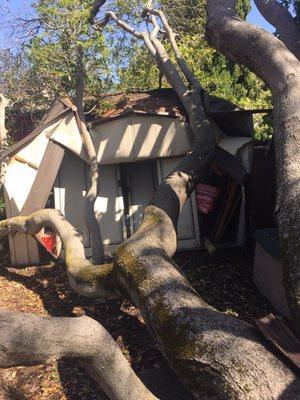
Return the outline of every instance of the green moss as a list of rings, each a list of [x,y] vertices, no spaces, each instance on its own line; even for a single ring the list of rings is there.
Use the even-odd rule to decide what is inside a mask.
[[[185,360],[193,358],[195,356],[198,346],[196,341],[187,337],[191,332],[191,328],[190,324],[184,323],[180,323],[177,318],[173,315],[172,311],[167,308],[165,303],[162,299],[156,302],[153,312],[155,315],[157,326],[157,331],[160,338],[163,341],[167,357],[172,360],[172,362],[176,363],[180,360]]]
[[[78,269],[76,273],[76,282],[79,284],[89,284],[94,285],[92,284],[103,285],[107,285],[110,281],[113,268],[113,264],[111,263],[107,263],[109,264],[104,264],[99,266],[89,265],[85,267],[81,268]]]
[[[167,307],[165,301],[162,299],[156,302],[153,312],[156,322],[156,334],[159,340],[163,342],[163,348],[166,356],[169,361],[176,370],[176,373],[183,377],[185,383],[192,392],[194,387],[198,397],[202,389],[202,398],[215,398],[221,394],[224,400],[228,399],[233,400],[238,399],[238,395],[230,386],[219,371],[214,367],[215,353],[215,349],[210,343],[206,343],[201,340],[201,334],[193,335],[191,323],[180,323],[180,317]],[[205,354],[208,360],[213,360],[211,365],[201,362],[200,357]],[[241,365],[241,369],[245,367]]]
[[[139,288],[139,292],[144,290],[141,290],[144,283],[147,277],[147,272],[143,266],[140,262],[138,258],[133,252],[128,244],[125,243],[118,247],[116,254],[116,260],[119,267],[118,272],[126,278],[127,282],[134,286]]]

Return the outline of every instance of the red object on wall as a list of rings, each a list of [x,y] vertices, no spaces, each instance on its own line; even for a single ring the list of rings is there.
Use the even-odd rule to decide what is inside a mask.
[[[44,234],[41,236],[41,240],[43,243],[48,252],[52,254],[56,254],[56,233],[48,232],[50,233]]]
[[[196,187],[196,196],[197,206],[198,210],[205,214],[206,214],[210,213],[213,209],[215,205],[215,202],[220,192],[220,189],[216,187],[210,185],[204,184],[198,184]]]

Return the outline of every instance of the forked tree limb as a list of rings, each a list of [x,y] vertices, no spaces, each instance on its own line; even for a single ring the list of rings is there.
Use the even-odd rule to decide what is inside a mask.
[[[300,32],[298,27],[294,19],[287,9],[286,7],[285,7],[276,0],[254,0],[255,4],[262,15],[270,24],[276,28],[280,35],[280,38],[283,42],[294,55],[300,60]]]
[[[140,309],[148,327],[157,341],[164,355],[180,378],[192,392],[196,399],[273,399],[295,399],[300,388],[299,381],[293,374],[276,356],[266,349],[254,328],[236,318],[218,312],[204,302],[194,290],[170,257],[176,249],[176,233],[175,228],[181,206],[186,200],[193,183],[204,173],[205,164],[199,157],[199,152],[192,152],[182,160],[178,166],[159,188],[152,202],[145,210],[141,226],[133,237],[118,248],[113,266],[104,280],[86,280],[83,289],[80,282],[76,281],[85,271],[92,276],[95,268],[84,259],[84,250],[77,233],[65,219],[56,210],[41,210],[28,217],[17,217],[0,222],[0,234],[4,235],[17,231],[35,233],[42,226],[49,226],[56,230],[61,237],[65,248],[68,274],[75,290],[84,295],[97,294],[101,296],[111,294],[106,282],[113,282],[113,286],[120,292],[130,296]],[[24,355],[18,353],[24,340],[27,359],[43,362],[51,356],[57,356],[52,346],[56,339],[62,347],[60,356],[68,356],[67,350],[72,357],[82,357],[77,351],[82,348],[78,341],[82,339],[84,350],[89,351],[95,340],[89,341],[94,321],[81,320],[87,331],[73,325],[74,319],[58,320],[63,337],[49,328],[45,329],[45,323],[38,319],[34,331],[34,341],[31,336],[32,330],[25,334],[17,323],[18,343],[11,332],[12,322],[10,314],[4,314],[4,321],[10,322],[1,326],[1,312],[0,315],[0,349],[9,348],[15,359],[15,363],[1,361],[3,367],[26,364]],[[27,343],[39,344],[41,340],[44,351],[42,358],[39,352],[30,353],[32,348]],[[30,317],[26,323],[22,316],[17,316],[17,321],[22,321],[21,326],[33,326],[34,317]],[[95,366],[92,367],[92,376],[105,388]],[[50,330],[52,340],[48,343],[46,334]],[[103,285],[103,293],[99,286],[95,293],[95,284]],[[51,319],[49,324],[56,327],[57,321]],[[86,364],[90,365],[90,360],[84,352]],[[113,377],[109,377],[112,381],[112,388],[116,390]],[[8,346],[6,338],[14,338]],[[76,334],[76,340],[67,334]],[[148,399],[139,393],[139,398]],[[108,350],[112,348],[113,344],[109,344]],[[73,353],[74,347],[78,353]]]
[[[56,230],[61,237],[66,251],[67,270],[72,287],[81,294],[103,297],[112,295],[110,284],[119,292],[131,297],[140,309],[148,327],[157,341],[164,355],[178,376],[192,392],[196,399],[236,399],[246,400],[259,398],[270,399],[276,398],[294,400],[300,388],[299,381],[294,375],[276,356],[266,349],[254,328],[236,318],[218,312],[203,301],[170,258],[176,249],[176,233],[175,229],[180,209],[186,200],[193,183],[204,173],[206,164],[199,156],[199,151],[188,154],[160,186],[151,204],[146,207],[141,225],[135,235],[117,249],[113,267],[109,266],[105,279],[97,277],[97,269],[85,260],[83,246],[74,228],[55,210],[41,210],[28,217],[17,217],[0,222],[0,234],[5,235],[17,231],[34,233],[43,226],[49,226]],[[72,337],[65,336],[70,322],[63,320],[61,327],[67,342],[51,331],[51,335],[69,349],[80,347],[77,339],[74,346]],[[0,313],[0,344],[6,348],[5,341],[7,337],[14,337],[10,330],[11,323],[2,326]],[[45,344],[45,324],[33,330],[37,337],[32,343],[39,343],[39,336]],[[18,353],[18,342],[12,341],[10,349],[13,354]],[[3,367],[25,364],[23,357],[13,364],[3,363]],[[86,279],[83,286],[80,276],[96,278]],[[46,352],[45,358],[40,358],[39,363],[47,359],[50,353]],[[75,328],[71,323],[70,332],[77,332]],[[33,355],[26,353],[30,359],[36,359]],[[51,350],[51,341],[45,348]],[[89,339],[84,347],[89,349]],[[83,342],[87,335],[83,330]],[[81,356],[72,352],[72,357]],[[57,325],[52,319],[49,324]],[[95,379],[95,369],[91,370]],[[26,335],[20,338],[21,343]],[[31,319],[28,326],[32,326]],[[75,335],[80,339],[82,335]]]
[[[202,134],[196,135],[197,139],[202,141],[202,142],[211,153],[214,153],[215,145],[215,139],[219,138],[221,133],[219,129],[213,121],[208,120],[203,107],[201,94],[195,90],[188,90],[179,73],[176,67],[171,60],[161,41],[157,37],[157,30],[155,25],[152,35],[146,32],[140,32],[121,20],[112,12],[108,12],[102,21],[96,23],[96,27],[104,27],[111,19],[119,26],[138,39],[143,39],[148,49],[155,60],[159,68],[171,86],[177,93],[185,108],[189,117],[189,121],[193,132],[197,131]]]
[[[281,258],[283,265],[283,280],[291,312],[291,316],[300,335],[300,243],[299,239],[300,225],[300,133],[300,62],[287,48],[282,42],[271,34],[240,19],[236,13],[236,0],[208,0],[207,5],[207,39],[210,44],[229,58],[248,67],[268,85],[272,92],[274,123],[274,133],[276,157],[277,191],[277,205],[276,209],[281,246]]]
[[[58,318],[37,316],[0,309],[0,367],[9,368],[15,366],[44,364],[62,357],[76,359],[86,368],[88,372],[112,400],[153,400],[158,399],[150,393],[134,372],[118,346],[108,332],[96,321],[88,317]]]
[[[192,72],[188,66],[179,49],[177,43],[175,34],[173,30],[170,26],[166,17],[163,11],[150,8],[146,8],[145,11],[151,15],[158,16],[162,23],[171,45],[178,65],[179,66],[188,82],[192,85],[192,87],[200,93],[204,91],[199,81]]]

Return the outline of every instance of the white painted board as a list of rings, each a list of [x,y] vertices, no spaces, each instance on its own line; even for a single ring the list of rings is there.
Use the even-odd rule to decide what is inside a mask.
[[[178,243],[178,250],[192,248],[196,248],[200,246],[200,240],[198,220],[197,210],[195,198],[195,194],[193,192],[192,194],[184,206],[180,214],[178,221],[177,229]],[[175,158],[164,159],[157,161],[159,176],[159,182],[162,182],[165,177],[173,170],[180,160],[179,156]]]

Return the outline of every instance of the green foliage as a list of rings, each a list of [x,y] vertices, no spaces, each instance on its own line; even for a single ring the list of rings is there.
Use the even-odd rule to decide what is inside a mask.
[[[253,118],[254,122],[255,138],[260,141],[267,141],[271,139],[273,134],[273,128],[271,116],[268,114],[254,114]]]
[[[95,31],[88,21],[89,13],[93,0],[39,0],[34,3],[39,29],[23,50],[22,55],[6,52],[0,59],[0,86],[4,86],[7,97],[11,99],[15,107],[26,111],[46,108],[58,96],[65,95],[74,96],[77,79],[77,49],[80,44],[84,51],[84,65],[86,69],[86,87],[85,96],[88,106],[99,99],[102,93],[116,88],[123,91],[134,89],[146,90],[158,87],[160,79],[159,71],[143,43],[134,39],[112,23],[107,26],[103,32]],[[177,39],[180,49],[188,64],[208,93],[224,98],[246,108],[269,107],[271,100],[270,93],[262,82],[246,68],[233,63],[207,45],[205,38],[205,25],[206,21],[205,0],[159,0],[153,3],[165,12],[172,27],[178,35]],[[147,0],[133,0],[129,2],[122,0],[107,1],[107,7],[113,10],[124,20],[142,30],[152,28],[145,23],[141,23],[140,14]],[[241,18],[245,18],[250,10],[250,0],[237,0],[237,11]],[[268,125],[263,122],[257,128],[258,136],[269,135]],[[169,86],[164,79],[161,85]]]
[[[66,95],[74,96],[77,79],[77,50],[79,45],[83,48],[84,54],[83,62],[86,69],[86,96],[97,95],[111,86],[112,82],[109,65],[110,57],[103,35],[99,31],[92,29],[88,20],[93,0],[82,1],[78,0],[41,0],[35,4],[36,13],[41,23],[41,28],[39,32],[31,41],[28,46],[28,54],[32,73],[43,81],[43,90],[41,94],[48,101],[59,95]]]
[[[0,196],[0,218],[3,218],[5,215],[5,201],[3,193]]]

